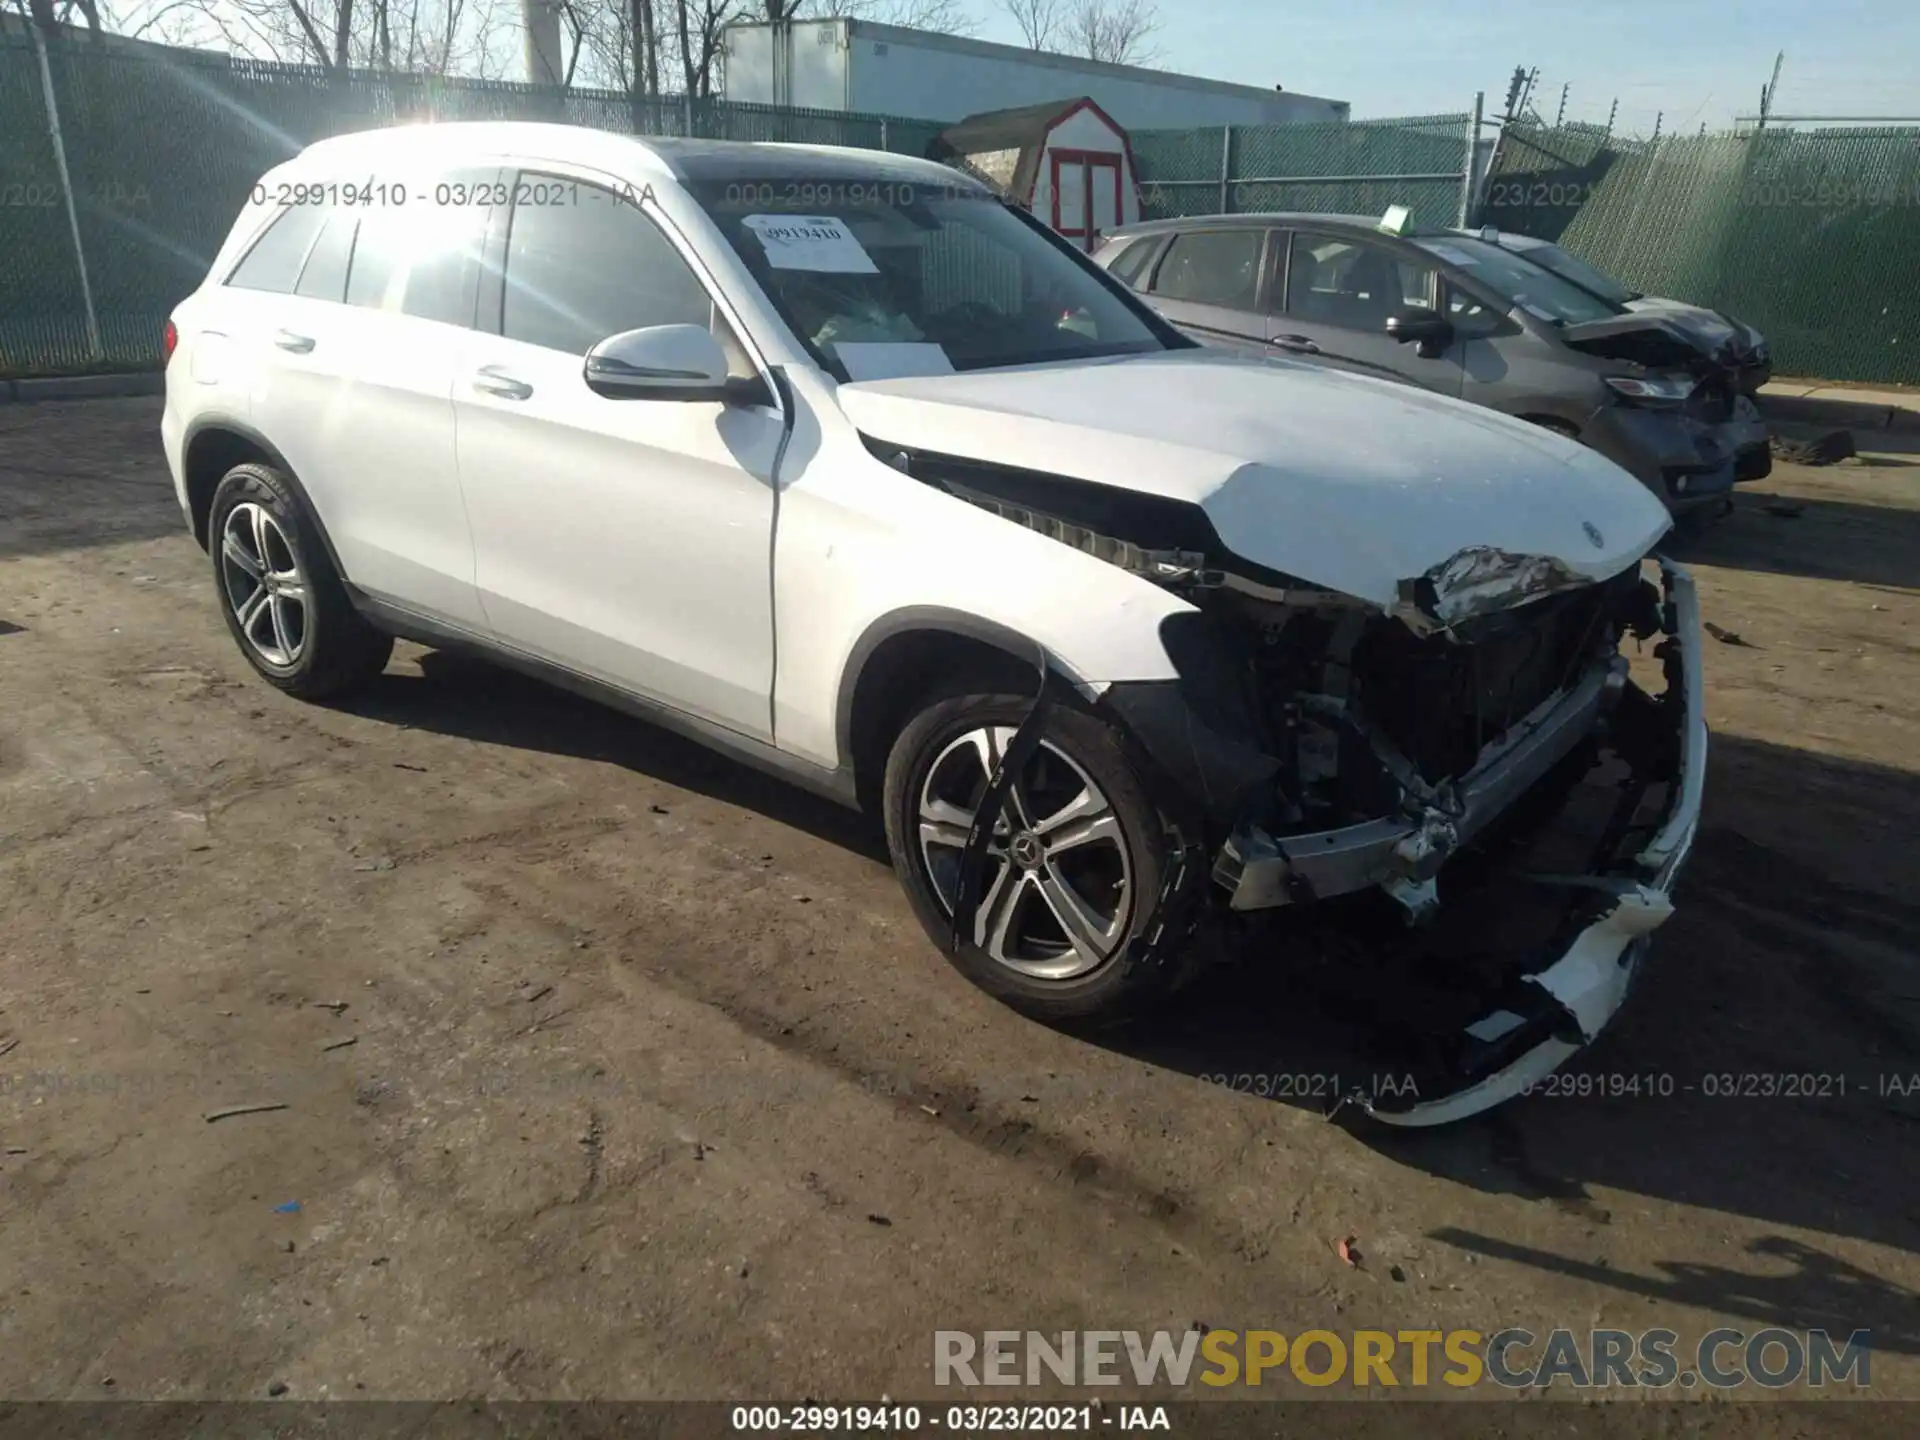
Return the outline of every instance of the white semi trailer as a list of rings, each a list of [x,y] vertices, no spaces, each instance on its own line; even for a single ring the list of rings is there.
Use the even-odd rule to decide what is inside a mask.
[[[726,28],[723,51],[723,93],[728,100],[953,122],[967,116],[1081,96],[1090,97],[1122,127],[1133,129],[1342,122],[1350,118],[1347,102],[1051,53],[847,18],[829,18],[775,23],[739,23]]]

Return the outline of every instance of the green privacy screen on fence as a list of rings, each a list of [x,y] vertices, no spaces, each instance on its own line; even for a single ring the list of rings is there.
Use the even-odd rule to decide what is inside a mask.
[[[1141,178],[1143,218],[1235,212],[1297,211],[1381,215],[1390,205],[1407,204],[1421,225],[1452,225],[1457,218],[1467,154],[1469,117],[1464,114],[1344,123],[1219,127],[1201,130],[1148,130],[1131,132],[1130,143]]]
[[[119,50],[68,40],[47,49],[106,366],[156,364],[166,315],[200,280],[254,182],[263,172],[319,138],[411,119],[540,119],[648,135],[693,135],[705,138],[835,144],[922,154],[942,126],[930,122],[702,100],[663,97],[633,103],[623,94],[371,72],[331,78],[321,71],[183,51]],[[0,39],[0,375],[67,373],[93,368],[78,268],[48,127],[37,54],[25,39]]]
[[[63,191],[50,140],[38,56],[27,38],[0,37],[0,376],[157,364],[161,329],[172,306],[198,283],[252,183],[268,168],[323,136],[410,119],[551,119],[622,132],[853,145],[921,156],[942,126],[932,122],[670,97],[631,102],[623,94],[374,72],[343,74],[157,47],[123,48],[70,39],[47,46],[104,358],[94,360]],[[1920,128],[1786,132],[1624,141],[1592,126],[1553,129],[1510,128],[1483,183],[1477,222],[1554,238],[1639,289],[1722,308],[1768,333],[1779,373],[1920,384]],[[1465,114],[1335,124],[1135,131],[1131,137],[1147,217],[1280,210],[1374,214],[1405,203],[1421,225],[1450,225],[1457,217],[1471,124]]]
[[[1672,137],[1655,143],[1611,142],[1596,130],[1568,127],[1558,130],[1513,130],[1505,136],[1484,193],[1483,223],[1551,238],[1645,293],[1674,296],[1720,309],[1762,329],[1772,343],[1776,372],[1864,382],[1920,383],[1920,130],[1894,127]]]

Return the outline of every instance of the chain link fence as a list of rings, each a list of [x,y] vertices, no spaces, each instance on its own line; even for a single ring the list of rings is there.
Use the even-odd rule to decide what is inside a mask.
[[[1593,127],[1567,126],[1556,129],[1511,128],[1503,135],[1484,187],[1478,222],[1551,239],[1642,293],[1669,296],[1725,311],[1768,336],[1777,373],[1872,383],[1920,383],[1920,128],[1772,129],[1627,142]]]
[[[1409,205],[1416,222],[1430,227],[1456,224],[1467,175],[1473,116],[1458,114],[1321,124],[1216,127],[1204,130],[1149,130],[1132,132],[1130,139],[1141,184],[1143,218],[1282,211],[1381,215],[1391,205]]]
[[[23,376],[158,365],[164,319],[199,282],[258,176],[320,138],[411,120],[546,120],[635,134],[847,145],[921,155],[943,126],[932,122],[669,96],[633,100],[624,94],[403,74],[324,71],[158,47],[118,48],[67,39],[45,46],[73,199],[72,223],[49,129],[39,53],[28,37],[0,36],[0,375]],[[97,320],[98,350],[89,331],[73,231],[77,228]]]

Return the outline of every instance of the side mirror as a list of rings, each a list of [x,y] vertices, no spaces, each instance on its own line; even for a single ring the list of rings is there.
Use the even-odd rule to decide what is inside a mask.
[[[1425,358],[1434,358],[1441,355],[1454,336],[1454,328],[1449,320],[1433,309],[1423,306],[1408,306],[1390,315],[1385,322],[1386,335],[1401,343],[1416,343],[1418,354]]]
[[[609,398],[699,401],[724,401],[731,395],[725,353],[707,328],[689,323],[641,328],[615,334],[595,344],[585,356],[584,383],[596,393]]]

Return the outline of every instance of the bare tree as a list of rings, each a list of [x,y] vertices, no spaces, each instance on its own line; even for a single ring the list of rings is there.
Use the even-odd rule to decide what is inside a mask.
[[[1119,64],[1146,64],[1159,57],[1161,50],[1150,41],[1161,25],[1161,17],[1152,0],[1078,0],[1063,26],[1071,49],[1093,60]]]
[[[844,17],[953,34],[970,34],[978,27],[964,0],[751,0],[738,18],[747,18],[749,12],[756,18],[775,23],[800,19]],[[811,4],[814,10],[804,17],[800,12]]]
[[[1020,31],[1029,48],[1039,51],[1053,50],[1061,29],[1062,15],[1062,0],[1000,0],[1001,7]]]
[[[330,71],[367,68],[409,73],[474,74],[490,79],[509,72],[500,39],[519,30],[518,0],[87,0],[100,6],[106,29],[164,43],[222,50],[249,57],[315,65]],[[511,48],[517,64],[518,44]]]
[[[977,28],[977,22],[967,8],[963,0],[840,0],[832,8],[837,14],[878,23],[956,35],[971,35]]]
[[[723,28],[734,17],[733,0],[676,0],[676,16],[682,68],[683,94],[706,98],[713,93],[716,63],[721,49]]]

